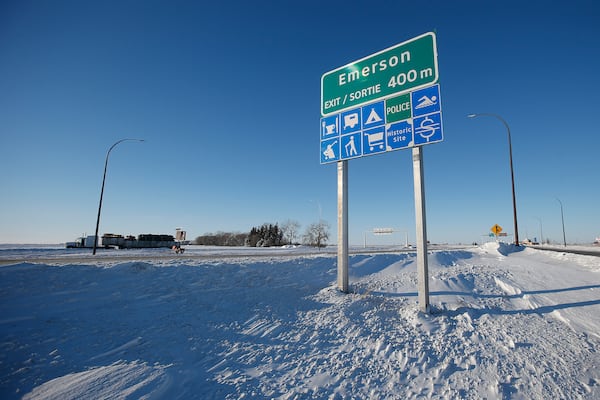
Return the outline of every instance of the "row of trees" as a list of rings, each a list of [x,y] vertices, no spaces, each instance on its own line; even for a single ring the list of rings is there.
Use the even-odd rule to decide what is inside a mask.
[[[245,241],[245,246],[250,247],[263,247],[280,246],[288,243],[284,243],[283,232],[277,224],[264,224],[259,227],[253,227],[247,237]]]
[[[281,225],[277,224],[266,223],[258,227],[253,227],[249,233],[227,232],[208,233],[197,237],[193,243],[200,245],[231,246],[266,247],[295,244],[301,244],[318,247],[322,247],[326,246],[329,239],[329,225],[323,221],[309,225],[302,236],[299,233],[301,225],[296,221],[288,220]]]
[[[245,242],[247,235],[246,233],[232,232],[224,232],[220,231],[215,233],[207,233],[203,235],[196,237],[194,243],[198,245],[226,246],[243,246]]]

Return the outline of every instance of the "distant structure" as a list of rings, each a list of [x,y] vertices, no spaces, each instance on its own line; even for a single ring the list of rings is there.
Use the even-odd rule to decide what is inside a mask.
[[[138,235],[137,239],[133,236],[122,237],[122,235],[108,234],[104,234],[102,237],[102,243],[103,247],[115,247],[120,249],[143,248],[172,248],[175,244],[175,238],[171,235],[166,235],[162,234],[158,235],[152,234],[142,234]]]
[[[137,238],[130,235],[125,237],[122,235],[107,233],[102,236],[102,239],[98,246],[98,247],[109,248],[130,249],[135,248],[172,248],[176,243],[175,239],[172,235],[156,234],[140,234]],[[92,248],[94,245],[94,241],[95,237],[93,235],[89,236],[84,236],[79,238],[75,241],[66,243],[66,248]]]
[[[82,236],[77,238],[75,241],[71,242],[66,242],[66,248],[93,248],[94,244],[95,237],[94,235],[90,235],[88,236],[84,235]]]
[[[186,231],[181,229],[182,228],[178,228],[176,229],[175,240],[181,243],[182,244],[189,244],[189,243],[186,239]]]
[[[521,244],[529,246],[530,245],[539,245],[540,243],[535,240],[536,239],[532,240],[528,238],[525,238],[521,243]]]

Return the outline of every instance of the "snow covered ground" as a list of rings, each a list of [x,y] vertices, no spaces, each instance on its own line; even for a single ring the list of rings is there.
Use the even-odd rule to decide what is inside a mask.
[[[59,399],[136,398],[159,399],[317,398],[340,399],[350,398],[521,399],[600,399],[600,257],[567,254],[526,248],[519,251],[508,245],[488,244],[480,247],[434,251],[429,255],[432,314],[418,313],[415,253],[354,254],[350,259],[351,294],[336,291],[336,259],[334,253],[308,254],[302,249],[272,249],[253,254],[217,251],[202,258],[152,257],[148,252],[128,253],[126,260],[102,255],[95,259],[60,249],[12,249],[9,258],[37,259],[41,262],[14,262],[0,267],[0,399]]]

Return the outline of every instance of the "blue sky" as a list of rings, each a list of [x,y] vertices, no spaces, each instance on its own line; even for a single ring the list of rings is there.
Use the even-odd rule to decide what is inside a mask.
[[[506,128],[494,118],[467,119],[469,113],[498,113],[509,123],[512,137],[520,237],[539,237],[541,221],[544,237],[559,242],[562,238],[559,198],[563,203],[567,241],[588,243],[600,234],[599,175],[600,132],[596,118],[600,88],[598,47],[600,7],[594,1],[524,2],[275,1],[97,1],[2,1],[0,11],[0,243],[60,243],[94,231],[105,157],[109,146],[123,138],[142,138],[145,143],[123,142],[111,152],[104,196],[100,233],[173,233],[178,226],[187,230],[189,238],[215,231],[246,231],[265,222],[299,221],[303,228],[321,218],[331,225],[331,243],[336,241],[337,174],[335,164],[319,165],[320,77],[326,72],[429,31],[436,31],[445,141],[423,148],[429,240],[433,242],[468,243],[481,240],[496,223],[512,234],[512,207]],[[349,161],[349,224],[351,244],[362,244],[364,232],[380,226],[406,230],[412,243],[415,229],[412,160],[409,149]]]

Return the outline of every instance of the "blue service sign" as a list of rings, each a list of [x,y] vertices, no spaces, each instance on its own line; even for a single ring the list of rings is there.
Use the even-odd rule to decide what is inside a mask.
[[[363,151],[364,155],[374,154],[386,151],[385,132],[385,127],[383,126],[363,131]]]
[[[366,129],[386,124],[385,123],[385,109],[384,101],[379,102],[370,104],[366,106],[362,107],[362,125],[363,129]]]
[[[321,143],[321,163],[327,163],[341,160],[340,159],[340,152],[339,137],[336,137],[332,139],[322,140]]]
[[[413,139],[413,126],[410,120],[402,121],[387,125],[386,128],[387,150],[396,150],[406,148],[411,146]]]
[[[361,132],[351,134],[342,136],[341,139],[341,158],[344,159],[359,157],[363,155],[361,137]]]
[[[439,83],[438,84],[410,92],[410,111],[401,115],[407,119],[396,121],[398,116],[390,117],[391,122],[387,124],[386,103],[390,101],[390,111],[399,103],[392,98],[372,103],[321,118],[320,157],[322,164],[391,151],[443,141],[443,134]],[[403,103],[408,107],[409,102]]]
[[[331,137],[336,137],[340,134],[339,127],[339,115],[331,115],[333,116],[322,118],[321,121],[321,140],[327,139]]]
[[[415,91],[411,93],[411,101],[412,105],[413,117],[432,113],[441,111],[439,96],[439,84],[419,90]]]
[[[341,123],[342,127],[341,130],[341,134],[345,134],[354,132],[362,130],[361,120],[362,122],[361,113],[361,109],[359,108],[357,109],[350,110],[341,114]]]
[[[443,137],[442,138],[441,118],[441,114],[438,112],[413,119],[414,131],[414,144],[417,145],[425,144],[442,141]]]

